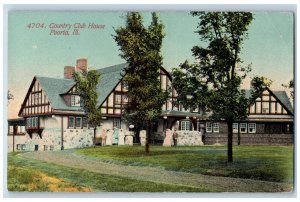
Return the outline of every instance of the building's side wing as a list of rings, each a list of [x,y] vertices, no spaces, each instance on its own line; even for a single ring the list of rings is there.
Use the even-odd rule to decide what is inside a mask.
[[[52,108],[46,94],[38,80],[37,80],[35,76],[30,86],[19,112],[19,116],[24,117],[25,117],[50,114],[52,112]]]
[[[256,100],[251,104],[250,105],[248,111],[249,109],[249,115],[257,115],[261,114],[265,115],[269,114],[276,115],[281,115],[279,114],[286,115],[291,115],[292,113],[283,103],[272,91],[267,88],[266,88],[260,96],[256,98]]]

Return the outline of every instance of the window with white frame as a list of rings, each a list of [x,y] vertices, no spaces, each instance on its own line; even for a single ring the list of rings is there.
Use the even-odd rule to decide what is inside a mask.
[[[17,150],[21,150],[21,144],[17,144]]]
[[[81,100],[80,96],[76,95],[71,95],[71,106],[81,106]]]
[[[215,133],[219,133],[219,123],[213,123],[213,132]]]
[[[256,123],[249,123],[248,125],[248,129],[249,133],[256,133]]]
[[[212,131],[212,123],[208,122],[206,124],[206,131],[207,133],[211,133]]]
[[[233,123],[232,126],[232,132],[234,133],[238,133],[238,123]]]
[[[13,134],[14,132],[14,126],[9,126],[9,134]]]
[[[113,127],[115,127],[121,129],[121,119],[119,118],[114,118],[113,121]]]
[[[190,121],[181,121],[181,130],[184,131],[189,131],[190,129]]]
[[[247,133],[247,123],[240,123],[240,133]]]

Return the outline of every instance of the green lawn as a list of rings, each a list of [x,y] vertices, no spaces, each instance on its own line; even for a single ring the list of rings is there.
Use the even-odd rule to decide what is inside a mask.
[[[52,164],[36,160],[22,158],[14,153],[10,153],[8,156],[8,172],[7,186],[9,191],[50,192],[90,192],[88,191],[97,192],[172,192],[209,192],[215,190],[209,190],[205,188],[200,188],[151,182],[115,176],[96,173],[85,170]]]
[[[150,154],[146,155],[142,146],[135,146],[131,147],[125,146],[105,146],[107,147],[84,148],[76,151],[78,154],[85,155],[107,162],[111,162],[115,164],[120,164],[144,166],[159,166],[169,170],[197,173],[216,176],[220,176],[252,179],[279,182],[293,183],[293,146],[236,146],[233,148],[234,158],[234,163],[227,163],[227,148],[223,146],[176,147],[151,146]]]

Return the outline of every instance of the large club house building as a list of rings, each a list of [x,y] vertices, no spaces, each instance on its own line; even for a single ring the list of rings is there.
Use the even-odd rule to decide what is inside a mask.
[[[25,131],[22,132],[23,143],[20,143],[22,150],[32,151],[37,150],[55,150],[93,146],[94,134],[93,129],[89,127],[82,105],[81,97],[76,93],[76,84],[73,80],[72,76],[75,71],[88,71],[87,59],[78,59],[75,66],[64,66],[64,79],[35,76],[32,81],[19,112],[19,116],[23,118],[25,122]],[[293,143],[293,108],[285,91],[271,91],[268,87],[250,105],[248,111],[248,117],[245,121],[233,124],[233,143],[243,145],[247,144],[278,145],[285,145]],[[182,106],[173,104],[179,92],[172,87],[172,78],[169,72],[165,68],[161,68],[159,78],[162,89],[171,89],[170,93],[165,103],[162,108],[162,113],[154,128],[155,135],[151,141],[154,143],[161,143],[164,138],[167,127],[172,130],[176,129],[180,133],[185,134],[183,138],[187,139],[180,145],[197,145],[192,142],[200,138],[206,144],[227,144],[227,125],[221,121],[211,121],[207,115],[198,109],[194,111],[185,110]],[[112,129],[116,128],[123,129],[125,132],[130,130],[128,123],[122,119],[122,115],[124,107],[128,102],[127,93],[128,90],[121,79],[127,64],[120,64],[96,70],[102,74],[99,82],[97,88],[99,94],[98,101],[103,118],[97,129],[97,136],[100,136],[103,129]],[[133,141],[138,142],[138,134],[137,132]],[[16,129],[15,122],[9,120],[8,124],[14,123]],[[250,96],[250,91],[248,90],[246,95]],[[14,133],[19,131],[10,131],[9,134]]]

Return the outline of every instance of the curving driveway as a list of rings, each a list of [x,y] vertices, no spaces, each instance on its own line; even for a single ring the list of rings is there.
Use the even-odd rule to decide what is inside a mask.
[[[246,179],[223,177],[203,175],[201,174],[189,173],[174,171],[168,171],[160,167],[129,166],[103,162],[99,159],[76,154],[74,150],[62,150],[64,151],[40,152],[31,152],[18,154],[24,157],[38,160],[70,167],[82,169],[97,173],[126,177],[134,179],[169,184],[174,184],[192,187],[207,188],[219,192],[288,192],[292,191],[292,186],[289,184],[254,180]]]

